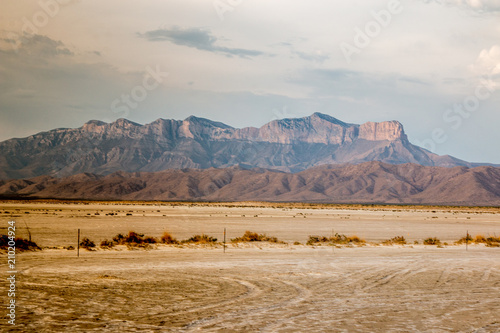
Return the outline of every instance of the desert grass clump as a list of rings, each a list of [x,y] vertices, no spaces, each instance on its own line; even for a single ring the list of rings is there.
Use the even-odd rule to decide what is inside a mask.
[[[387,245],[392,245],[396,244],[399,245],[403,245],[407,244],[406,240],[404,236],[397,236],[387,240],[383,241],[382,244]]]
[[[210,236],[203,234],[201,235],[197,235],[193,236],[186,240],[181,241],[181,243],[187,243],[206,244],[212,244],[217,242],[217,238],[214,238]]]
[[[16,250],[25,251],[32,251],[41,250],[41,248],[34,242],[30,240],[18,237],[13,239],[15,243],[15,246],[14,244]],[[10,238],[6,235],[1,235],[0,238],[0,249],[5,250],[9,249],[9,241],[12,245],[11,239],[12,241],[12,238]]]
[[[112,241],[110,241],[106,239],[104,240],[100,243],[100,247],[104,249],[110,249],[114,247],[115,245],[116,244]]]
[[[138,247],[149,248],[151,244],[159,243],[159,239],[149,236],[144,236],[144,234],[141,234],[134,231],[129,231],[128,235],[118,234],[113,238],[113,245],[126,245],[130,249]]]
[[[488,237],[486,240],[486,246],[491,247],[500,247],[500,237]]]
[[[467,237],[463,237],[454,243],[458,244],[471,243],[480,244],[484,244],[489,247],[500,247],[500,237],[492,236],[487,237],[483,235],[479,234],[473,237],[471,235],[467,235]]]
[[[158,239],[155,238],[150,236],[147,236],[143,238],[142,243],[145,244],[155,244],[159,242]]]
[[[124,239],[125,239],[125,236],[122,234],[121,233],[117,234],[114,238],[113,236],[113,242],[116,244],[122,244]]]
[[[87,250],[92,251],[96,247],[95,243],[88,238],[86,237],[84,237],[80,243],[80,247],[81,247]]]
[[[364,244],[367,242],[363,239],[362,239],[355,235],[349,236],[343,235],[345,234],[340,234],[336,233],[335,235],[329,238],[324,236],[309,236],[309,239],[306,244],[308,245],[312,245],[324,243],[328,243],[332,245],[345,245],[354,243],[360,245],[360,244]]]
[[[473,240],[474,243],[479,244],[484,244],[489,247],[500,247],[500,237],[487,237],[483,235],[476,235]]]
[[[435,238],[430,238],[424,239],[423,244],[426,245],[440,245],[441,243],[441,242],[438,238],[434,237]]]
[[[140,234],[134,231],[129,231],[129,233],[125,236],[121,234],[116,235],[113,239],[113,241],[117,244],[121,245],[134,244],[153,244],[159,242],[156,238],[148,236],[145,237],[144,234]]]
[[[259,234],[254,232],[248,231],[246,231],[243,236],[231,239],[231,242],[235,243],[242,242],[268,242],[277,243],[279,242],[277,238],[268,236],[265,234]]]
[[[167,244],[177,244],[179,243],[177,239],[176,239],[168,232],[164,232],[160,240],[161,240],[162,243]]]
[[[481,235],[476,235],[474,238],[473,242],[478,244],[482,243],[486,243],[487,242],[487,238],[485,236]]]
[[[462,238],[455,242],[456,244],[471,243],[473,240],[472,236],[468,234],[467,235],[466,237],[462,237]]]
[[[126,243],[132,243],[139,244],[143,243],[143,238],[144,234],[140,234],[133,231],[129,231],[128,235],[123,239],[123,242]]]

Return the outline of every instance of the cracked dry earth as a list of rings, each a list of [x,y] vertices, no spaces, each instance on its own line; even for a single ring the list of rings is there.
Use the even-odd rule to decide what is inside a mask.
[[[327,247],[292,246],[283,248],[265,247],[229,248],[225,255],[220,248],[167,248],[149,251],[109,251],[83,252],[79,259],[65,249],[19,254],[17,325],[14,329],[7,327],[5,317],[0,326],[0,330],[6,332],[191,332],[291,332],[500,332],[500,250],[476,246],[467,251],[462,247],[439,249],[435,247],[374,247],[334,249]],[[1,294],[3,304],[6,295]]]

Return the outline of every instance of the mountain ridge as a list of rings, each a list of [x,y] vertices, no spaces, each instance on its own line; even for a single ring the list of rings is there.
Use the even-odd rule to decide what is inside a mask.
[[[121,118],[109,123],[91,119],[81,127],[72,129],[57,129],[32,135],[25,138],[16,138],[0,142],[0,179],[26,178],[47,175],[61,177],[86,172],[106,175],[120,170],[129,172],[142,171],[153,172],[168,169],[193,168],[205,169],[210,167],[223,168],[238,164],[293,172],[299,172],[318,165],[351,163],[357,164],[369,161],[379,161],[393,164],[414,163],[423,165],[452,167],[461,165],[471,167],[481,165],[460,160],[447,155],[439,156],[410,143],[402,125],[399,121],[369,122],[360,125],[345,123],[329,115],[315,113],[308,117],[274,120],[260,127],[235,128],[223,123],[193,116],[182,120],[164,119],[160,118],[148,124],[143,125]]]
[[[283,202],[350,203],[416,204],[483,206],[500,206],[500,168],[484,166],[474,168],[460,167],[447,168],[423,166],[415,164],[402,164],[396,165],[373,161],[355,165],[321,165],[296,173],[258,168],[248,169],[238,166],[221,169],[216,168],[202,169],[173,169],[156,172],[139,172],[129,173],[121,171],[106,175],[97,175],[84,173],[63,178],[44,176],[29,179],[0,181],[0,195],[4,197],[96,200],[148,200],[171,201],[258,201]]]

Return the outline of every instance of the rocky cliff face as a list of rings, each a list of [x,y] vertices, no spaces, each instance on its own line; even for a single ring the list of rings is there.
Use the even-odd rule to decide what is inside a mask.
[[[380,123],[368,122],[364,124],[359,127],[359,134],[358,138],[371,141],[384,141],[407,140],[407,137],[404,131],[402,124],[396,121],[388,121]]]
[[[26,138],[8,140],[0,143],[0,179],[35,177],[41,175],[66,176],[84,172],[107,174],[118,171],[157,171],[174,168],[219,168],[240,165],[275,169],[296,172],[318,165],[327,164],[350,163],[354,164],[370,161],[380,161],[394,164],[411,163],[433,166],[440,165],[450,167],[459,165],[472,166],[466,162],[446,156],[438,156],[411,144],[408,140],[400,123],[396,121],[358,125],[345,123],[328,115],[316,113],[308,117],[292,119],[275,120],[259,128],[247,128],[237,129],[222,123],[192,116],[182,121],[161,119],[142,125],[121,118],[110,124],[92,120],[77,129],[60,129],[39,133]]]

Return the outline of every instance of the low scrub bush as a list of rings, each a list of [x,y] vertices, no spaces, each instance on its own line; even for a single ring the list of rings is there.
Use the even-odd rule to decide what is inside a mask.
[[[473,239],[471,235],[467,235],[466,237],[463,237],[454,243],[458,244],[462,244],[467,242],[470,243],[474,240]]]
[[[156,238],[148,236],[143,238],[142,243],[149,244],[155,244],[159,242]]]
[[[231,242],[268,242],[277,243],[279,242],[277,238],[268,236],[265,234],[259,234],[254,232],[248,231],[246,231],[243,236],[232,239],[231,238]]]
[[[440,245],[441,243],[441,241],[435,237],[434,238],[430,238],[424,239],[423,244],[426,245]]]
[[[404,236],[397,236],[387,240],[383,241],[382,244],[387,245],[392,245],[394,244],[403,245],[407,244],[406,240]]]
[[[84,237],[80,243],[80,247],[81,247],[90,251],[91,250],[92,250],[96,247],[95,243],[88,238],[86,237]]]
[[[164,232],[161,238],[161,242],[165,244],[177,244],[179,243],[170,233],[166,232]]]
[[[210,236],[203,234],[201,235],[197,235],[193,236],[186,240],[184,240],[180,243],[196,243],[200,244],[201,243],[213,243],[217,242],[217,238],[214,238]]]
[[[15,246],[16,251],[20,250],[21,251],[30,251],[41,250],[41,248],[34,242],[30,241],[30,240],[18,237],[19,238],[14,238]],[[0,238],[0,249],[6,250],[9,246],[9,242],[12,240],[6,235],[1,235]],[[11,244],[12,246],[12,241]]]
[[[144,234],[140,234],[134,231],[129,231],[129,233],[125,236],[121,234],[116,235],[113,239],[114,244],[124,245],[145,244],[155,244],[159,242],[156,238],[148,236],[144,236]]]
[[[100,244],[100,247],[103,248],[111,248],[115,246],[115,243],[112,241],[107,240],[103,240]]]
[[[500,247],[500,237],[492,236],[487,237],[479,234],[474,237],[470,236],[469,234],[467,237],[463,237],[455,243],[460,244],[462,244],[468,242],[468,243],[483,244],[490,247]]]
[[[340,234],[336,233],[335,235],[329,238],[324,236],[309,236],[309,239],[306,244],[311,245],[323,243],[338,244],[348,244],[352,243],[361,244],[367,243],[362,239],[355,235],[349,236],[343,235],[345,234]]]
[[[486,237],[482,235],[476,235],[474,238],[473,242],[477,244],[481,244],[482,243],[487,245],[485,246],[494,247],[500,247],[500,237],[491,237],[493,236]]]

